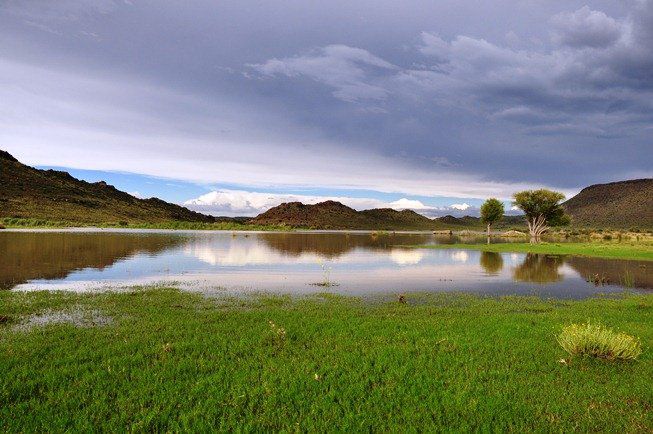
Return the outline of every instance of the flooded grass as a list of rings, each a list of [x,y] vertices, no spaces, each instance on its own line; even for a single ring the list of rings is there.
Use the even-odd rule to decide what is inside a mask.
[[[537,244],[529,243],[507,243],[485,244],[433,244],[414,247],[434,249],[463,249],[502,253],[506,252],[550,254],[559,255],[573,255],[605,258],[639,260],[653,261],[653,242],[597,242],[577,243],[573,242],[555,243],[542,242]]]
[[[40,313],[27,316],[14,326],[14,331],[28,332],[37,327],[44,327],[55,324],[68,324],[77,327],[90,327],[105,326],[111,323],[113,319],[96,310],[89,310],[79,306],[64,310],[47,310]]]
[[[45,312],[81,312],[84,319],[98,313],[113,320],[100,327],[71,327],[69,318],[24,332],[0,326],[0,431],[8,431],[270,431],[606,431],[645,432],[653,429],[653,391],[649,385],[653,374],[653,294],[559,301],[527,297],[480,297],[467,294],[416,294],[397,291],[396,297],[376,302],[326,293],[314,296],[205,297],[164,288],[143,289],[128,292],[95,294],[0,292],[2,314],[12,318],[37,318]],[[560,364],[567,355],[556,340],[565,325],[590,321],[639,337],[643,351],[635,362],[617,363],[581,357]]]

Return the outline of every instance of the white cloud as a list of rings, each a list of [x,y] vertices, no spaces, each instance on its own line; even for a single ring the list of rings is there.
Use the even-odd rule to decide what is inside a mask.
[[[388,70],[397,69],[394,65],[374,55],[363,49],[342,45],[330,45],[306,55],[280,59],[271,59],[262,64],[249,65],[261,73],[268,76],[283,75],[290,77],[304,76],[323,83],[335,89],[333,93],[334,96],[345,101],[353,101],[369,99],[374,100],[384,99],[390,91],[385,88],[367,83],[366,78],[372,68]]]
[[[470,208],[472,206],[466,203],[461,203],[463,204],[453,204],[449,206],[452,208],[458,210],[464,211]]]
[[[142,199],[143,197],[140,192],[136,191],[131,191],[126,193],[137,198]]]
[[[601,11],[592,10],[587,6],[585,6],[572,13],[566,12],[555,15],[551,20],[555,30],[553,36],[554,41],[562,45],[578,48],[586,47],[599,48],[609,46],[617,42],[625,31],[625,26]]]

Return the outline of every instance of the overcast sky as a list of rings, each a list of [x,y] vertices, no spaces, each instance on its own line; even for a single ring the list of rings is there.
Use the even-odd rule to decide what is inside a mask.
[[[474,213],[483,199],[492,196],[507,200],[515,190],[539,187],[559,189],[569,195],[590,184],[653,175],[653,0],[585,1],[433,1],[335,0],[324,2],[295,1],[0,0],[0,146],[31,166],[67,168],[82,179],[107,179],[136,195],[160,197],[220,215],[254,214],[285,200],[319,201],[329,196],[361,209],[379,205],[415,209],[428,215]]]

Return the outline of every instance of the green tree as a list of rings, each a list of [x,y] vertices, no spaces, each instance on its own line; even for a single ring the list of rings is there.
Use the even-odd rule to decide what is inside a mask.
[[[531,237],[534,241],[539,241],[540,236],[546,232],[551,226],[560,226],[569,224],[571,218],[564,211],[561,202],[565,198],[564,194],[544,189],[538,190],[529,190],[516,193],[513,196],[515,205],[525,213]]]
[[[490,198],[485,201],[481,207],[480,212],[481,217],[481,221],[487,225],[487,235],[489,238],[491,229],[491,225],[499,221],[503,218],[504,212],[504,206],[502,202],[494,198]]]

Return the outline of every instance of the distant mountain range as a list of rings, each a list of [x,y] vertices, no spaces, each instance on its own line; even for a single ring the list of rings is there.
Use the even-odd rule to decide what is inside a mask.
[[[404,210],[400,211],[387,208],[358,211],[339,202],[333,201],[327,201],[312,205],[307,205],[300,202],[284,203],[270,209],[250,221],[256,224],[265,225],[285,225],[296,227],[319,229],[354,229],[391,230],[434,230],[457,229],[476,229],[482,227],[479,217],[466,216],[459,218],[450,215],[433,219],[426,217],[411,210]],[[522,216],[507,216],[500,227],[508,225],[525,225]]]
[[[468,229],[480,229],[482,226],[478,217],[467,216],[458,218],[450,215],[432,219],[410,210],[399,211],[387,208],[358,211],[339,202],[327,201],[313,205],[306,205],[299,202],[283,203],[251,219],[244,217],[229,218],[208,216],[156,198],[140,199],[103,182],[91,183],[79,180],[62,171],[36,169],[22,164],[7,152],[0,150],[0,218],[16,218],[71,222],[85,224],[156,223],[174,221],[212,223],[218,221],[231,221],[244,224],[271,225],[321,229],[419,230]],[[642,179],[589,186],[563,204],[572,216],[574,226],[629,229],[635,227],[645,229],[653,228],[653,179]],[[522,216],[506,216],[496,229],[526,225]]]
[[[265,225],[278,225],[283,224],[295,227],[322,229],[397,229],[430,230],[435,227],[434,221],[411,210],[398,211],[393,209],[376,209],[357,211],[339,202],[333,201],[326,201],[313,205],[308,205],[298,202],[283,203],[261,214],[252,220],[253,223]]]

